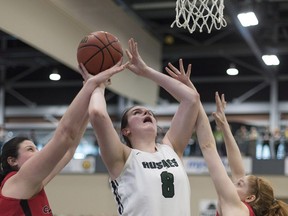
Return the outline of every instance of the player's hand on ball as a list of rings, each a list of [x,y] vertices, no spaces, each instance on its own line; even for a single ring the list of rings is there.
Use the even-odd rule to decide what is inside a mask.
[[[122,71],[126,68],[129,62],[127,62],[124,64],[122,64],[122,57],[121,60],[112,67],[102,72],[95,75],[91,75],[87,70],[83,64],[80,64],[80,72],[84,80],[84,82],[87,82],[88,79],[94,79],[92,80],[96,82],[96,85],[104,84],[104,86],[107,86],[111,84],[111,78],[113,75]]]
[[[94,76],[90,74],[82,63],[80,63],[78,67],[79,67],[79,72],[81,75],[84,81],[83,82],[83,83],[87,83],[85,82],[92,77]]]

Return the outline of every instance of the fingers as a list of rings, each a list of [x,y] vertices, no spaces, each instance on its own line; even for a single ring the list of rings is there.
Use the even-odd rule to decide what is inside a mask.
[[[120,61],[115,65],[111,68],[107,70],[109,70],[109,75],[110,77],[115,74],[124,70],[129,65],[129,61],[128,61],[124,64],[122,64],[122,60]]]
[[[225,99],[225,95],[223,94],[222,93],[221,98],[222,102],[226,102]]]
[[[216,92],[216,98],[217,112],[219,112],[224,113],[225,105],[223,104],[218,92]]]
[[[179,59],[179,70],[170,63],[168,63],[168,65],[173,71],[175,73],[178,75],[182,75],[181,74],[186,76],[190,78],[192,66],[191,64],[188,65],[186,73],[185,71],[183,63],[183,60],[181,59]]]
[[[215,94],[215,100],[217,108],[217,110],[218,112],[220,107],[221,101],[219,95],[219,94],[217,91]]]
[[[127,67],[130,63],[128,60],[126,63],[122,65],[123,69],[127,68]]]
[[[130,38],[128,42],[129,50],[132,54],[133,55],[138,53],[137,41],[136,43],[132,37],[131,40]]]
[[[170,62],[168,63],[169,68],[171,70],[171,72],[178,75],[182,74],[179,71],[176,67],[174,67],[174,65],[172,65]],[[173,71],[173,72],[172,71]]]
[[[136,43],[132,37],[130,40],[129,38],[128,45],[129,48],[125,50],[127,56],[130,62],[134,61],[133,60],[133,57],[137,59],[138,58],[140,58],[138,50],[138,48],[137,41]]]
[[[81,63],[78,65],[79,71],[79,72],[81,75],[85,83],[90,77],[92,77],[91,73],[90,75],[89,73],[86,69],[83,63]]]
[[[226,100],[225,102],[225,97],[223,93],[221,96],[221,100],[223,108],[225,109],[227,104]]]
[[[179,68],[181,73],[185,73],[184,72],[183,60],[181,59],[179,59]]]
[[[79,69],[83,72],[88,73],[88,72],[86,68],[83,63],[80,63],[79,65]]]
[[[185,71],[183,63],[183,60],[181,59],[179,59],[179,67],[181,74],[185,75],[189,77],[190,77],[191,73],[191,70],[192,66],[193,65],[189,64],[186,72]]]
[[[122,65],[122,59],[118,62],[112,67],[94,76],[98,81],[100,83],[104,83],[104,86],[107,86],[111,84],[111,77],[117,73],[121,72],[122,71],[126,68],[129,63],[130,62],[126,62],[126,63]]]
[[[85,68],[81,62],[78,66],[79,71],[82,75],[83,71],[83,67],[85,70]]]
[[[191,74],[192,66],[193,65],[189,64],[187,69],[186,76],[190,78]]]
[[[132,52],[133,48],[132,50],[132,40],[131,38],[128,42],[128,49],[126,49],[126,54],[129,60],[131,61],[132,57],[133,57]]]
[[[174,78],[175,78],[179,77],[171,70],[167,67],[165,67],[165,69],[170,76]]]
[[[217,115],[216,112],[212,112],[212,116],[216,119]]]
[[[137,54],[139,54],[138,50],[138,46],[137,42],[134,42],[134,47],[133,45],[134,49],[135,50],[133,50],[135,54],[139,55]]]
[[[225,108],[226,108],[227,102],[226,103],[224,94],[221,94],[221,99],[218,92],[215,93],[215,98],[217,109],[217,111],[222,112],[224,112]]]
[[[212,115],[214,119],[216,122],[217,123],[220,118],[219,117],[216,112],[212,112]]]
[[[128,40],[128,46],[130,51],[132,51],[132,45],[133,43],[132,38]]]
[[[122,64],[123,61],[123,57],[119,58],[121,59],[116,63],[117,66],[118,64],[118,66]]]

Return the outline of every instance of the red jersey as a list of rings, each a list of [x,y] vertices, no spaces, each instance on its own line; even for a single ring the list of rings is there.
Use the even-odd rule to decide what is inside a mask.
[[[50,208],[48,200],[45,192],[44,189],[43,189],[31,199],[23,200],[12,198],[6,197],[2,195],[2,188],[6,181],[17,172],[10,172],[5,178],[2,182],[0,188],[0,215],[3,216],[53,216],[52,212]]]
[[[249,216],[256,216],[252,208],[248,203],[244,202],[243,202],[247,207],[249,210]],[[216,216],[219,216],[218,212],[216,212]]]

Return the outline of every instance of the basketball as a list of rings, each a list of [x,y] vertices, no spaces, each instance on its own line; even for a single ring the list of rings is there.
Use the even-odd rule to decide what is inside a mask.
[[[83,63],[88,72],[95,75],[113,66],[120,60],[123,55],[122,47],[117,37],[110,33],[103,31],[96,31],[98,32],[93,32],[84,37],[79,44],[77,51],[77,60],[79,64]]]

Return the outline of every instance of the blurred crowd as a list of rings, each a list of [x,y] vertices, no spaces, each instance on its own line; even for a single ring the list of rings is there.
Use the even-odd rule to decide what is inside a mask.
[[[236,140],[240,150],[243,156],[247,156],[259,159],[282,159],[288,156],[288,126],[281,128],[277,128],[273,130],[270,130],[269,127],[259,127],[253,126],[241,125],[234,131],[234,136]],[[99,150],[98,145],[96,140],[92,138],[92,134],[88,136],[84,136],[76,152],[78,154],[83,154],[87,156],[92,155],[96,156],[100,153]],[[190,140],[185,152],[184,156],[201,156],[201,152],[198,144],[196,134],[193,134]],[[217,126],[213,126],[213,133],[216,141],[218,153],[222,156],[227,156],[226,152],[223,135]],[[0,126],[0,148],[4,141],[10,138],[13,134],[11,135]],[[38,143],[37,137],[34,130],[30,130],[27,136],[31,138],[37,145],[40,150],[43,147],[39,141]],[[161,135],[165,130],[163,129],[162,133],[159,130],[159,140],[161,137]]]
[[[271,131],[269,127],[260,127],[252,126],[242,125],[234,132],[234,136],[236,140],[240,150],[243,156],[248,156],[259,159],[282,159],[288,156],[288,126],[281,128],[277,128]],[[221,156],[226,156],[226,152],[223,135],[216,125],[213,130],[214,135],[217,145],[217,150]],[[197,146],[197,137],[193,135],[190,140],[189,144],[186,151],[186,156],[197,156],[201,155],[200,150]]]

